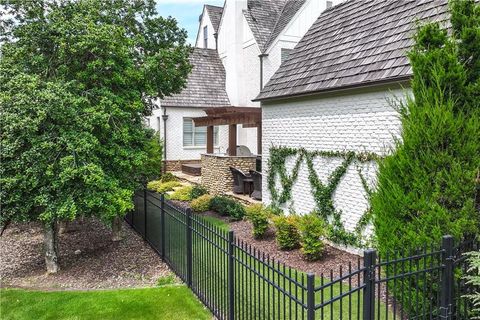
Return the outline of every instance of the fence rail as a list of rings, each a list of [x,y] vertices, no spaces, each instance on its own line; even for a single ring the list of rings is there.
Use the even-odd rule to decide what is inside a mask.
[[[237,238],[232,231],[226,231],[193,214],[190,209],[180,209],[164,199],[163,195],[144,190],[135,194],[135,209],[126,216],[126,221],[139,233],[210,310],[219,319],[304,319],[308,320],[319,319],[395,320],[414,319],[470,319],[471,305],[463,296],[474,291],[459,275],[468,272],[463,253],[479,249],[479,242],[471,239],[455,246],[452,236],[443,236],[441,245],[426,247],[412,251],[402,251],[382,257],[373,250],[365,250],[362,262],[340,266],[338,272],[318,275],[304,273],[293,269]]]

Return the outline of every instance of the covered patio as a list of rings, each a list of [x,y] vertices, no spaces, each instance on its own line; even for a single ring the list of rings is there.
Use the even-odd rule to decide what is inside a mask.
[[[194,118],[193,120],[196,127],[207,127],[207,134],[206,153],[201,155],[201,183],[208,189],[211,194],[220,194],[235,191],[239,193],[238,191],[248,186],[236,185],[244,182],[234,181],[234,175],[230,168],[235,168],[247,174],[258,169],[257,163],[262,150],[261,117],[261,109],[254,107],[214,107],[204,109],[206,116]],[[257,128],[257,145],[258,155],[250,154],[246,154],[242,148],[239,148],[237,141],[237,128],[240,124],[244,128]],[[214,126],[228,125],[228,148],[226,153],[214,153]],[[257,180],[256,187],[253,185],[253,181],[250,177],[245,181],[249,183],[249,196],[255,191],[259,191],[261,200],[261,182],[260,185],[260,190],[252,190],[259,188]]]

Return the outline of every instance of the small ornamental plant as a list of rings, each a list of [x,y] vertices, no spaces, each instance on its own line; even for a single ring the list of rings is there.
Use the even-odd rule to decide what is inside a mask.
[[[253,234],[254,238],[259,239],[263,238],[264,235],[268,228],[269,224],[269,219],[271,215],[271,211],[267,208],[260,204],[255,204],[246,208],[246,216],[248,220],[252,223],[253,227]]]
[[[160,182],[161,181],[163,183],[173,181],[177,181],[177,179],[175,175],[174,176],[171,172],[167,172],[165,173],[161,176]]]
[[[243,205],[237,201],[233,199],[229,198],[225,196],[215,196],[211,201],[211,209],[224,216],[229,216],[236,220],[241,220],[245,214],[245,209]]]
[[[472,305],[471,316],[470,314],[472,320],[475,319],[480,320],[480,252],[476,251],[467,254],[468,258],[467,260],[469,265],[467,273],[468,275],[465,276],[465,280],[467,281],[467,284],[471,285],[476,290],[472,290],[471,294],[464,296],[471,301]]]
[[[194,187],[193,185],[190,196],[192,200],[195,199],[199,198],[201,196],[208,194],[208,191],[204,186],[200,185],[195,185]]]
[[[298,228],[300,233],[300,237],[301,251],[304,256],[306,260],[313,261],[320,259],[323,253],[324,249],[324,244],[322,240],[326,235],[327,233],[326,227],[324,222],[316,213],[311,213],[303,216],[298,220]]]
[[[279,216],[272,219],[276,229],[276,241],[278,245],[281,250],[290,250],[298,248],[300,244],[300,234],[298,228],[298,222],[299,218],[296,214],[291,214],[287,216]]]
[[[185,186],[175,191],[170,195],[170,199],[173,200],[184,201],[188,201],[192,200],[191,198],[192,186]]]
[[[204,212],[209,210],[210,208],[211,201],[213,197],[210,195],[206,194],[192,200],[190,204],[191,209],[196,212]]]

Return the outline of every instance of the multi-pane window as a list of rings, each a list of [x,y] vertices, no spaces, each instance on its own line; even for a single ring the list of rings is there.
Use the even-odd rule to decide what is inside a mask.
[[[208,26],[204,26],[203,30],[204,44],[204,48],[208,48]]]
[[[202,147],[206,146],[207,142],[207,127],[195,127],[192,118],[184,118],[183,123],[183,147]],[[218,145],[219,135],[219,129],[216,125],[214,128],[214,146]]]

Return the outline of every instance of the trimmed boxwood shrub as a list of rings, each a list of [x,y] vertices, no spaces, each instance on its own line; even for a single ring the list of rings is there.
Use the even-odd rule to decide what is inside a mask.
[[[242,219],[245,214],[245,209],[243,205],[237,201],[228,197],[224,196],[216,196],[211,200],[211,204],[210,206],[212,210],[222,215],[231,217],[234,219],[238,220]]]
[[[210,208],[210,204],[213,197],[210,195],[206,194],[192,200],[190,204],[191,209],[196,212],[204,212],[209,210]]]
[[[191,196],[192,188],[194,187],[190,186],[186,186],[177,190],[170,195],[170,199],[173,200],[184,201],[188,201],[192,200]]]
[[[315,213],[311,213],[303,216],[299,219],[298,228],[300,232],[300,238],[301,250],[305,258],[310,261],[314,261],[320,259],[323,253],[324,249],[324,244],[322,239],[327,235],[327,230],[324,221]]]
[[[208,191],[204,186],[200,185],[196,185],[192,187],[191,193],[190,195],[191,199],[195,199],[200,197],[201,196],[208,194]]]
[[[300,235],[298,229],[298,222],[299,218],[296,214],[291,214],[287,216],[279,216],[272,219],[276,229],[276,241],[278,245],[281,250],[291,250],[299,247],[300,243]]]
[[[259,239],[263,237],[269,225],[269,219],[271,215],[271,211],[267,208],[260,204],[255,204],[246,208],[246,216],[248,220],[252,223],[253,227],[253,234],[254,238]]]

